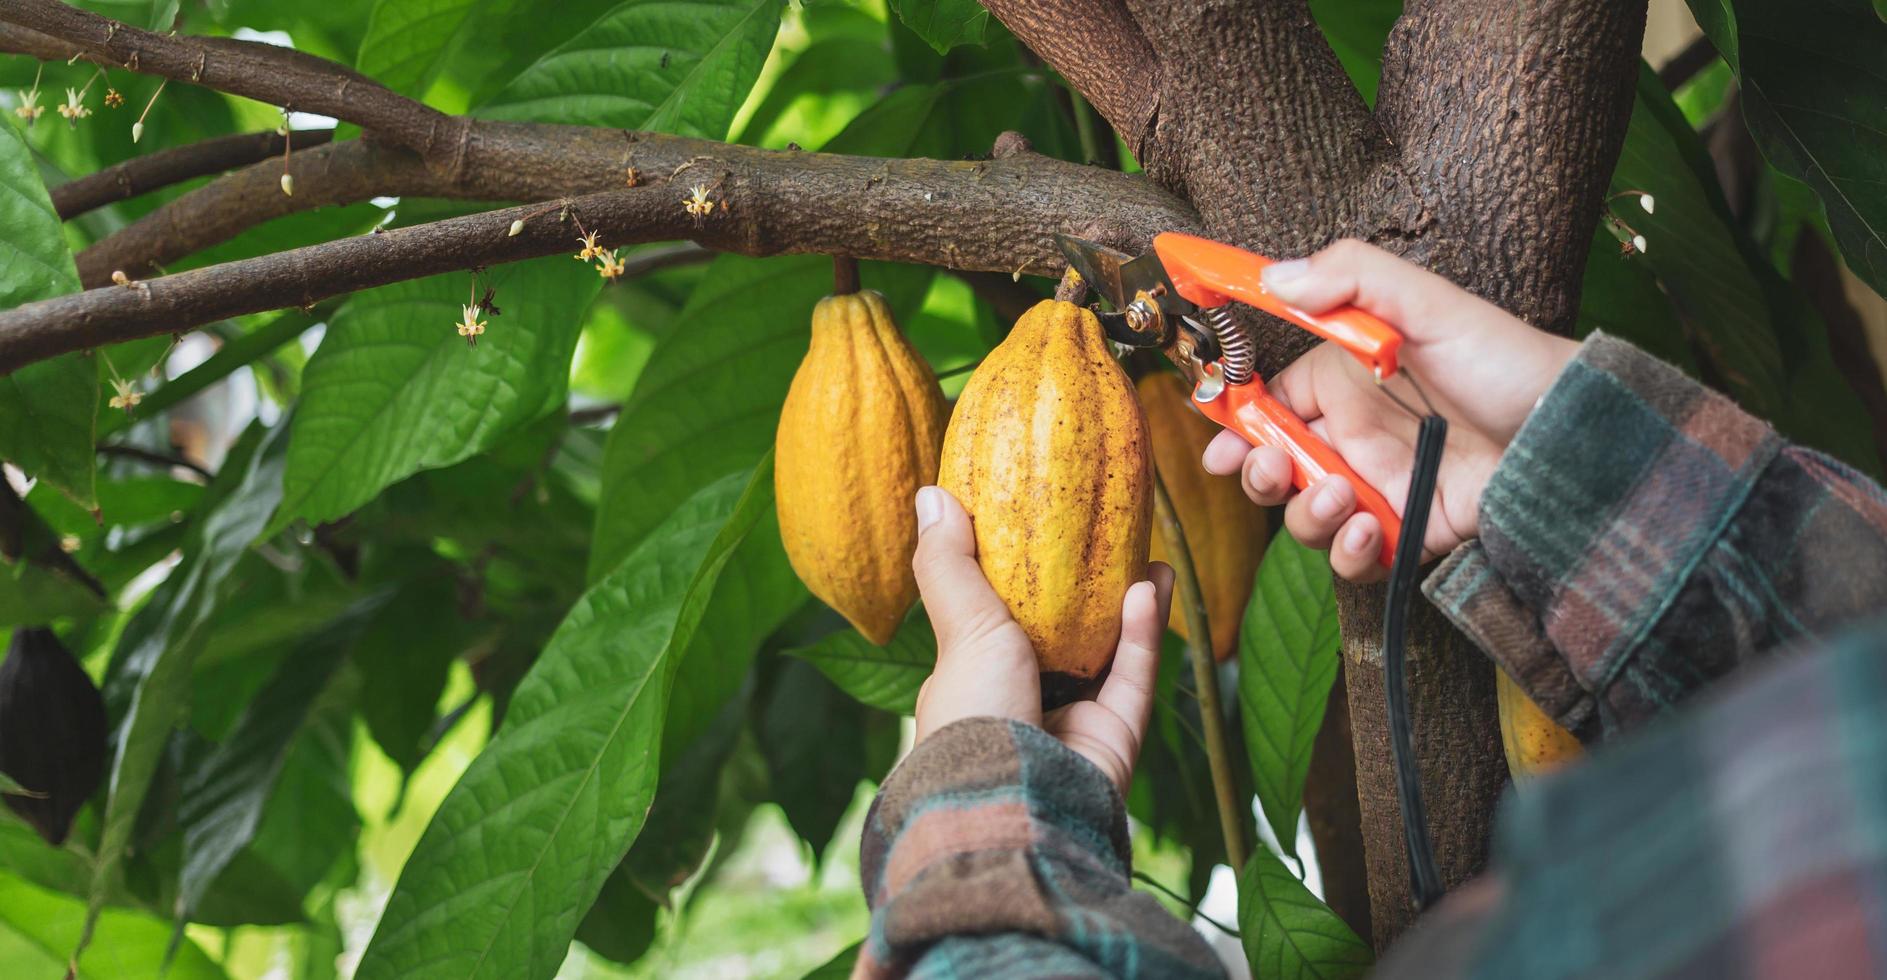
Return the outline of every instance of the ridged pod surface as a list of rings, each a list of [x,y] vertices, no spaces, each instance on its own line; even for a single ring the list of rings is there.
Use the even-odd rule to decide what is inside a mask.
[[[1146,423],[1130,383],[1114,358],[1094,314],[1071,303],[1049,300],[1032,307],[972,375],[959,399],[945,439],[939,481],[973,516],[980,566],[1035,646],[1047,700],[1063,701],[1106,668],[1118,641],[1122,601],[1127,587],[1145,578],[1151,515],[1151,458]]]
[[[1536,704],[1505,671],[1497,668],[1497,707],[1502,739],[1511,775],[1518,781],[1548,773],[1584,756],[1583,746],[1573,734],[1559,725]]]
[[[949,410],[932,370],[902,336],[882,295],[869,290],[823,298],[813,311],[810,347],[791,384],[776,433],[775,493],[782,538],[791,566],[812,593],[846,617],[867,638],[881,646],[889,641],[918,595],[910,564],[917,540],[912,498],[919,487],[936,482],[939,452]]]
[[[1238,477],[1208,474],[1201,465],[1202,453],[1221,428],[1191,408],[1189,386],[1176,374],[1161,372],[1143,376],[1135,387],[1147,419],[1155,462],[1186,538],[1205,600],[1215,658],[1223,662],[1235,653],[1237,635],[1267,541],[1269,522],[1267,512],[1253,504],[1243,491]],[[1156,529],[1149,550],[1153,560],[1171,561],[1163,537]],[[1168,625],[1190,641],[1183,612],[1175,602]]]

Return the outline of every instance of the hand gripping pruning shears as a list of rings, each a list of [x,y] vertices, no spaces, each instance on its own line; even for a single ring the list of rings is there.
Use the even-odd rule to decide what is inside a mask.
[[[1404,622],[1420,564],[1423,539],[1448,426],[1410,375],[1401,372],[1427,411],[1418,411],[1384,385],[1398,373],[1403,334],[1382,319],[1350,306],[1315,315],[1284,302],[1267,290],[1260,276],[1272,260],[1231,245],[1170,231],[1154,237],[1152,250],[1136,258],[1086,240],[1057,234],[1057,244],[1070,265],[1113,309],[1096,311],[1109,338],[1126,346],[1159,348],[1192,384],[1192,402],[1203,415],[1252,443],[1279,448],[1291,458],[1293,483],[1300,491],[1328,475],[1343,475],[1355,490],[1359,508],[1375,516],[1384,532],[1379,561],[1391,569],[1384,623],[1383,649],[1388,715],[1415,895],[1423,907],[1442,893],[1421,799],[1405,680]],[[1402,514],[1287,406],[1272,395],[1255,371],[1255,346],[1245,327],[1229,314],[1232,301],[1255,307],[1336,343],[1368,368],[1382,391],[1420,421],[1409,496]]]

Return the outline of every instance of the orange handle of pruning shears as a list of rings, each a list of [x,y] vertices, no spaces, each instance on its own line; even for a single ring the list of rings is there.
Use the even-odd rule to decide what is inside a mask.
[[[1180,296],[1203,309],[1221,306],[1232,300],[1256,307],[1332,341],[1345,348],[1382,380],[1396,374],[1398,351],[1403,339],[1401,333],[1380,318],[1352,306],[1314,315],[1286,303],[1270,293],[1262,283],[1261,274],[1274,261],[1231,245],[1172,231],[1154,236],[1153,247]]]
[[[1391,565],[1402,527],[1402,520],[1384,496],[1354,471],[1336,451],[1317,437],[1296,414],[1270,394],[1262,381],[1255,379],[1246,385],[1226,386],[1218,396],[1207,402],[1194,401],[1204,415],[1224,427],[1239,433],[1255,445],[1268,445],[1285,451],[1292,461],[1292,483],[1300,491],[1329,474],[1340,475],[1348,479],[1357,496],[1359,510],[1375,515],[1384,531],[1379,560],[1385,567]]]

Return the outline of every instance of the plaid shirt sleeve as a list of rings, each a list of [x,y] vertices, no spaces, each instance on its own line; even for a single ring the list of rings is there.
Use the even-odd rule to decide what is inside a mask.
[[[1746,662],[1799,638],[1821,635],[1887,607],[1887,496],[1865,476],[1821,454],[1787,444],[1771,428],[1674,369],[1617,339],[1595,334],[1543,398],[1504,455],[1482,496],[1479,539],[1455,551],[1423,584],[1429,598],[1498,662],[1549,714],[1586,739],[1631,726],[1664,710]]]
[[[871,932],[861,949],[853,977],[1221,977],[1222,967],[1203,939],[1149,896],[1131,889],[1127,830],[1122,798],[1098,769],[1035,726],[992,718],[957,721],[926,738],[886,780],[867,817],[861,844],[861,878],[872,914]]]

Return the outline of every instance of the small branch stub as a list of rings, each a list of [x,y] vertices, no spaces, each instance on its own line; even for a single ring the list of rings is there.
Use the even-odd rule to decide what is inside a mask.
[[[858,292],[860,288],[859,268],[856,258],[849,256],[834,255],[833,260],[833,295],[848,295]]]

